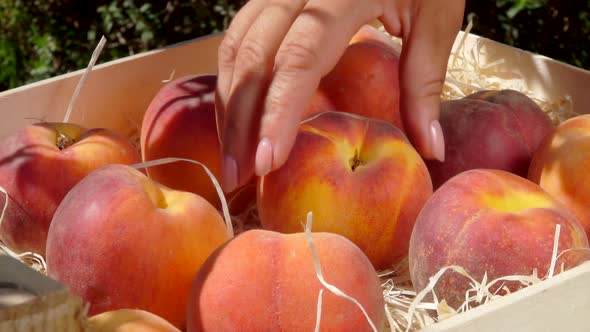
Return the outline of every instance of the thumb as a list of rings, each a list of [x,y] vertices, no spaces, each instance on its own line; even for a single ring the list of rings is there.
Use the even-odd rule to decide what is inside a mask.
[[[439,121],[440,96],[445,78],[449,56],[463,18],[464,0],[451,0],[449,1],[423,1],[421,6],[417,6],[413,14],[409,31],[403,31],[403,46],[400,61],[400,104],[402,117],[407,134],[411,142],[423,158],[443,161],[445,156],[444,138]]]

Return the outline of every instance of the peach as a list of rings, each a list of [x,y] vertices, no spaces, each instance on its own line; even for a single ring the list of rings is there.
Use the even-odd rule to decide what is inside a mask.
[[[371,24],[365,24],[356,32],[350,40],[348,44],[353,44],[359,42],[373,42],[378,43],[391,49],[398,54],[402,53],[401,52],[401,43],[396,43],[390,35],[380,30]]]
[[[362,39],[350,43],[336,65],[327,75],[323,77],[315,94],[307,109],[303,113],[302,118],[325,111],[338,111],[356,114],[371,118],[383,119],[403,130],[403,125],[399,107],[399,55],[396,50],[375,39]]]
[[[314,331],[317,314],[316,310],[319,292],[323,289],[321,313],[321,331],[373,331],[360,308],[351,302],[332,293],[321,285],[315,271],[311,252],[304,233],[285,234],[259,229],[244,232],[234,238],[210,256],[194,280],[188,308],[188,332],[207,331],[221,332],[226,331]],[[317,232],[312,234],[325,280],[356,300],[363,306],[374,325],[381,330],[385,321],[384,301],[379,278],[368,259],[352,242],[337,234]]]
[[[72,123],[38,123],[21,128],[3,139],[0,143],[0,184],[9,194],[7,211],[0,225],[0,240],[13,250],[17,252],[31,251],[44,255],[49,224],[57,207],[65,195],[76,183],[93,170],[110,163],[131,164],[141,161],[139,152],[129,139],[111,130],[98,128],[88,129]],[[0,209],[6,204],[5,195],[0,194]]]
[[[408,244],[412,228],[420,209],[432,192],[432,185],[424,162],[400,129],[385,121],[342,112],[324,112],[303,122],[298,132],[294,146],[285,164],[277,170],[261,178],[258,183],[257,205],[262,228],[287,233],[302,231],[301,222],[309,211],[313,211],[316,230],[336,233],[348,238],[365,253],[377,269],[388,269],[407,256]]]
[[[528,175],[529,179],[538,184],[569,209],[577,218],[585,229],[587,235],[590,236],[590,174],[588,170],[590,166],[590,115],[579,115],[560,124],[540,145],[533,156]]]
[[[419,292],[425,288],[430,278],[446,266],[455,265],[463,267],[472,277],[481,282],[486,274],[489,281],[501,277],[516,275],[530,276],[536,268],[540,277],[545,276],[551,264],[556,227],[560,224],[559,252],[571,248],[588,248],[588,239],[581,226],[573,215],[539,186],[510,172],[488,169],[474,169],[462,173],[450,179],[435,192],[421,210],[411,236],[409,252],[410,275],[415,289]],[[450,306],[456,308],[464,302],[470,281],[465,277],[453,272],[446,272],[438,282],[434,290],[439,300],[445,299]],[[590,258],[585,250],[574,250],[561,256],[557,263],[557,274],[562,263],[567,270]],[[512,281],[503,283],[513,292],[523,287],[522,283]],[[495,292],[503,285],[498,284],[489,290]]]
[[[525,178],[533,154],[544,137],[552,131],[553,125],[548,115],[531,99],[526,95],[518,91],[505,89],[506,90],[484,90],[473,94],[461,99],[445,101],[441,106],[440,121],[445,141],[445,158],[444,162],[432,160],[427,161],[433,184],[435,190],[452,177],[464,171],[477,168],[497,169],[507,171]]]
[[[121,309],[117,310],[109,311],[89,317],[88,324],[90,331],[97,332],[179,332],[181,331],[162,318],[147,311],[136,309]]]
[[[47,267],[48,275],[68,286],[71,291],[90,304],[90,316],[118,309],[131,308],[145,310],[161,317],[180,329],[184,329],[186,321],[186,307],[192,280],[206,258],[230,237],[220,213],[202,197],[192,193],[173,190],[159,184],[132,167],[121,165],[108,165],[91,173],[70,190],[57,209],[49,229],[47,244]]]
[[[213,75],[198,74],[181,77],[167,83],[159,90],[152,100],[144,114],[141,130],[141,141],[142,157],[144,161],[170,157],[191,159],[204,163],[219,180],[221,175],[221,146],[218,136],[215,109],[215,92],[217,77]],[[201,196],[206,199],[217,208],[221,208],[221,203],[215,188],[207,174],[201,166],[186,162],[177,162],[151,167],[147,171],[149,177],[164,185],[177,190],[192,192]],[[255,200],[255,192],[251,190],[242,190],[238,188],[232,193],[226,193],[226,199],[233,200],[237,194],[241,197],[235,199],[241,204],[231,204],[232,212],[238,213],[245,209],[245,205]],[[255,182],[251,180],[249,185],[253,186]]]

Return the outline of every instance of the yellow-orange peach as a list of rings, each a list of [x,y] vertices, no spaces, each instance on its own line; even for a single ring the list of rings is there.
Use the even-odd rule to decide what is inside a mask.
[[[536,268],[540,277],[545,276],[551,264],[556,227],[560,224],[559,252],[571,248],[588,248],[588,239],[581,226],[572,214],[539,186],[521,177],[505,171],[486,169],[476,169],[463,172],[447,181],[432,195],[419,214],[410,240],[409,259],[411,279],[417,291],[421,291],[429,283],[429,279],[446,266],[457,265],[463,268],[480,283],[486,273],[488,281],[501,277],[516,275],[531,276]],[[439,300],[445,299],[450,306],[456,308],[463,303],[471,281],[458,273],[448,272],[438,281],[435,291]],[[567,270],[590,258],[586,250],[572,250],[560,257],[555,273],[559,273],[562,262]],[[523,287],[522,283],[509,281],[504,283],[498,283],[489,290],[495,292],[504,285],[513,292]]]
[[[49,229],[46,260],[48,275],[66,285],[74,293],[90,304],[90,316],[107,311],[128,308],[146,310],[165,319],[180,329],[184,329],[186,321],[186,307],[192,280],[202,264],[213,251],[230,238],[220,213],[204,199],[192,193],[173,190],[153,181],[132,167],[121,165],[108,165],[91,173],[70,190],[57,209]]]
[[[277,170],[261,178],[258,184],[257,208],[263,228],[286,233],[298,232],[302,230],[301,224],[308,212],[313,211],[316,230],[337,233],[350,239],[366,254],[377,269],[387,269],[407,256],[409,238],[415,219],[423,204],[433,191],[426,165],[400,129],[385,121],[341,112],[324,112],[302,123],[292,150],[285,164]]]
[[[95,128],[87,129],[72,123],[39,123],[21,128],[3,139],[0,143],[0,184],[8,193],[8,205],[6,213],[0,225],[0,240],[16,252],[31,251],[44,255],[48,228],[56,208],[69,190],[88,173],[102,166],[113,163],[132,164],[141,161],[139,152],[129,139],[112,130]],[[0,194],[0,209],[4,207],[6,202],[5,195]]]
[[[109,311],[89,317],[88,322],[88,328],[93,332],[180,332],[180,330],[162,318],[147,311],[136,309],[119,309],[117,310]]]
[[[538,184],[555,198],[562,203],[574,214],[584,227],[587,235],[590,237],[590,115],[579,115],[560,124],[541,144],[533,155],[528,175],[529,179]]]
[[[188,332],[314,331],[317,314],[316,310],[319,292],[323,289],[321,313],[321,331],[373,331],[359,307],[344,298],[335,295],[321,285],[316,275],[311,252],[304,233],[286,234],[263,230],[249,230],[237,236],[213,253],[196,276],[190,295],[188,310]],[[381,330],[385,321],[384,302],[380,282],[376,272],[367,258],[353,243],[341,236],[331,233],[312,233],[325,280],[356,300],[363,306],[374,325]]]
[[[311,115],[326,111],[336,111],[352,113],[371,118],[383,119],[403,130],[403,124],[399,107],[400,102],[399,77],[399,56],[395,50],[381,42],[370,40],[359,40],[348,45],[344,53],[335,66],[327,75],[323,77],[316,92],[302,117],[306,118]]]

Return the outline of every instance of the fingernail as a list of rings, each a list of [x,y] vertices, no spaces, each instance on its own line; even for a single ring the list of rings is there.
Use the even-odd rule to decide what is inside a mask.
[[[230,192],[237,188],[238,179],[238,175],[237,164],[234,158],[228,155],[224,156],[223,164],[222,181],[223,190],[226,192]]]
[[[222,101],[220,96],[218,92],[215,95],[215,116],[217,133],[219,142],[221,143],[222,141],[223,133],[223,129],[224,115],[222,105]]]
[[[445,153],[444,138],[442,129],[439,120],[433,120],[430,125],[430,139],[432,152],[435,159],[439,161],[444,162],[445,157]]]
[[[271,142],[268,138],[262,138],[259,143],[257,149],[255,159],[255,171],[258,176],[263,176],[267,174],[271,171],[273,158],[273,150]]]

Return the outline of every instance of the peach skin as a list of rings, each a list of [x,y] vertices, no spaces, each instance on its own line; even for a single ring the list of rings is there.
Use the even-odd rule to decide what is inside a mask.
[[[429,279],[445,267],[457,264],[480,283],[487,274],[487,280],[516,275],[531,276],[536,268],[539,277],[545,276],[551,264],[556,227],[560,224],[560,235],[558,245],[558,253],[571,248],[585,248],[585,250],[573,250],[561,256],[557,263],[555,273],[559,273],[562,262],[567,270],[589,259],[588,239],[581,225],[567,209],[539,186],[521,177],[506,171],[486,169],[475,169],[460,173],[441,186],[431,197],[420,212],[411,236],[409,253],[410,275],[415,289],[419,292],[429,283]],[[458,273],[446,272],[434,288],[439,300],[445,299],[450,306],[456,309],[463,303],[471,281]],[[524,286],[518,281],[507,281],[491,286],[490,292],[506,293],[498,287],[506,286],[513,293]]]
[[[259,179],[257,204],[262,226],[267,229],[288,233],[302,231],[301,222],[310,210],[314,215],[315,230],[338,233],[350,239],[366,254],[377,269],[388,269],[407,256],[409,238],[416,216],[427,199],[432,193],[432,185],[424,162],[400,129],[385,121],[342,112],[324,112],[310,118],[302,123],[289,159],[281,168]]]
[[[367,319],[358,306],[348,300],[333,294],[321,284],[315,272],[313,259],[304,233],[285,234],[259,229],[244,232],[234,238],[211,255],[194,280],[188,308],[188,332],[309,331],[313,331],[316,324],[319,291],[323,289],[320,326],[322,331],[373,331]],[[384,302],[380,280],[368,259],[352,242],[337,234],[316,232],[312,235],[325,280],[356,300],[361,304],[378,330],[383,328],[385,321]]]
[[[163,318],[182,331],[186,326],[186,307],[192,279],[208,256],[218,247],[229,239],[229,234],[220,213],[205,199],[193,193],[173,190],[155,182],[134,168],[122,165],[108,165],[89,174],[70,191],[59,206],[52,221],[48,234],[46,259],[48,275],[64,284],[74,293],[90,304],[89,315],[96,315],[102,312],[128,308],[145,310]]]
[[[560,124],[541,144],[534,154],[529,170],[528,178],[539,185],[567,207],[577,218],[585,228],[586,234],[590,237],[590,175],[589,171],[590,167],[590,115],[579,115]]]
[[[8,205],[6,213],[0,225],[0,240],[13,250],[17,252],[29,251],[44,255],[48,229],[55,210],[68,191],[90,172],[102,166],[113,163],[124,164],[132,164],[142,161],[139,152],[129,139],[118,133],[108,129],[87,129],[72,123],[39,123],[21,128],[3,139],[0,143],[0,184],[8,193]],[[0,194],[0,208],[5,206],[5,195]]]

